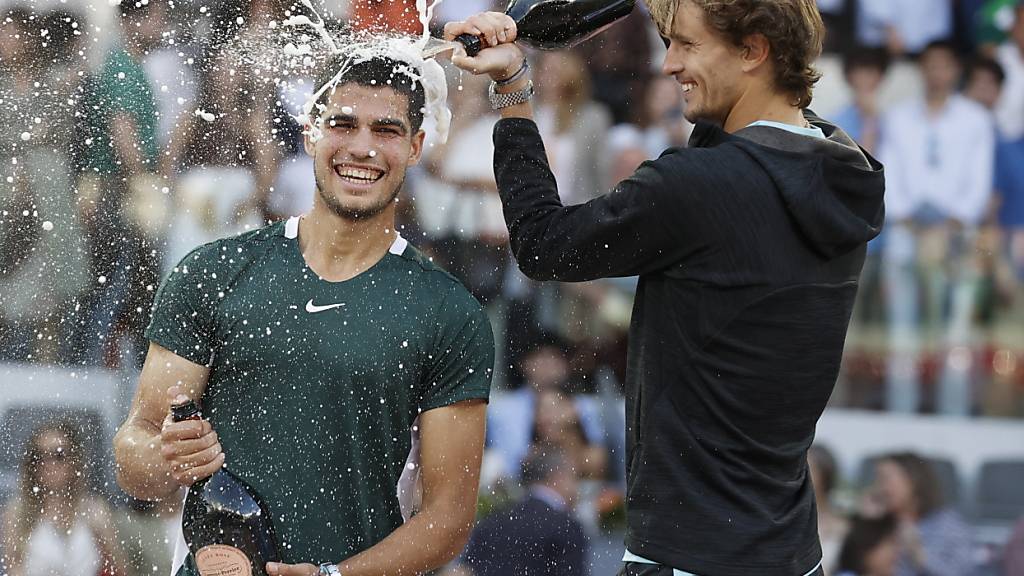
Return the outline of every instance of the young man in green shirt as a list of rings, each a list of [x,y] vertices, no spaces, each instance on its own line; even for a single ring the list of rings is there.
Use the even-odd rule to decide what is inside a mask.
[[[421,129],[424,88],[383,58],[352,65],[337,85],[322,98],[323,135],[317,141],[306,136],[306,151],[313,157],[317,188],[312,210],[304,216],[197,248],[176,267],[160,288],[147,336],[152,342],[130,414],[114,440],[119,482],[131,495],[146,499],[164,498],[217,470],[225,461],[263,497],[273,518],[284,563],[268,567],[271,576],[313,575],[319,563],[335,563],[342,576],[419,573],[441,566],[461,552],[473,523],[494,349],[492,332],[483,310],[463,286],[402,239],[395,231],[396,200],[408,168],[419,161],[425,135]],[[396,487],[413,447],[410,431],[417,420],[422,501],[418,513],[403,523]],[[174,423],[167,417],[170,402],[183,396],[201,400],[205,420]],[[194,574],[194,562],[188,557],[177,575]]]

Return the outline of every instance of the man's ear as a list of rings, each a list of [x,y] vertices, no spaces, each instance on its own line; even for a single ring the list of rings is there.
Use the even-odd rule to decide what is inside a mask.
[[[412,144],[407,165],[409,167],[417,165],[421,159],[425,138],[425,131],[420,128],[412,137]]]
[[[761,34],[752,34],[744,38],[741,50],[741,56],[743,61],[742,68],[744,72],[750,72],[761,66],[770,57],[770,44],[767,38]]]

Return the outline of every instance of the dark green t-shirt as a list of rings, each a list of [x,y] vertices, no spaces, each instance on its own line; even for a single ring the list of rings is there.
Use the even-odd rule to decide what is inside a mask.
[[[399,237],[381,261],[352,280],[334,283],[323,280],[307,267],[296,240],[297,219],[205,245],[187,255],[159,287],[147,338],[184,358],[212,368],[201,406],[223,445],[227,467],[248,482],[262,496],[272,515],[285,563],[339,561],[376,544],[402,523],[395,487],[411,450],[410,426],[419,413],[470,399],[488,399],[494,356],[494,341],[489,323],[480,305],[459,282]]]

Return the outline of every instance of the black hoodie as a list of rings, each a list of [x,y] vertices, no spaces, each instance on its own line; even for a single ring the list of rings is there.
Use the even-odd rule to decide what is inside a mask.
[[[807,119],[825,132],[826,140],[757,125],[730,135],[714,125],[698,125],[688,148],[667,150],[658,160],[646,162],[611,193],[579,206],[562,207],[535,123],[522,119],[504,119],[495,126],[495,172],[515,257],[526,276],[540,280],[582,281],[604,277],[640,275],[630,330],[627,377],[627,548],[633,553],[674,568],[706,576],[800,576],[812,570],[821,559],[813,492],[805,458],[815,427],[834,386],[867,242],[879,233],[883,218],[883,173],[880,164],[857,147],[840,129],[808,113]]]

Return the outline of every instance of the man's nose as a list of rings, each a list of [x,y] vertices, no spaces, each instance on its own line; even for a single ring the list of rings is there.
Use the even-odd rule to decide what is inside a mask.
[[[685,67],[683,61],[670,44],[665,54],[661,69],[663,74],[669,76],[673,76],[683,71]]]
[[[353,134],[348,145],[348,150],[354,157],[363,158],[370,157],[373,149],[373,135],[370,127],[362,127]]]

